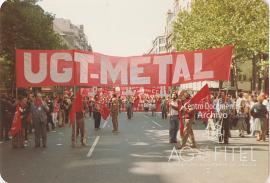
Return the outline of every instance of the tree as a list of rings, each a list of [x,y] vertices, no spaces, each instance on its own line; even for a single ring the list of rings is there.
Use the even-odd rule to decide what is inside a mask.
[[[1,42],[0,51],[0,56],[4,58],[4,63],[1,64],[7,66],[7,73],[10,80],[7,84],[11,87],[15,87],[15,75],[16,49],[63,49],[67,48],[65,44],[63,44],[58,34],[54,32],[53,28],[53,24],[54,16],[44,11],[41,7],[36,4],[38,2],[35,0],[8,0],[2,4],[0,15],[0,28],[1,26],[0,35]]]
[[[258,64],[258,55],[268,53],[268,8],[266,4],[263,0],[251,0],[247,1],[239,0],[192,0],[192,8],[190,12],[184,11],[179,12],[177,19],[174,24],[173,43],[177,50],[181,51],[188,50],[204,49],[220,47],[227,45],[234,45],[233,66],[233,71],[239,71],[238,64],[256,58],[255,60]],[[237,76],[235,82],[237,87]]]

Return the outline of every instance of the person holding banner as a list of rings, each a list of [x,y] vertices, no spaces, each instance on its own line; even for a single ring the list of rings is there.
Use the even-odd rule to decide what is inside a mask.
[[[101,115],[100,110],[101,112],[101,103],[100,103],[98,94],[97,93],[94,97],[93,110],[93,116],[95,124],[95,130],[99,130],[100,129]]]
[[[169,108],[170,121],[169,136],[169,143],[177,143],[177,134],[179,127],[179,120],[178,113],[179,109],[177,97],[178,99],[178,97],[176,92],[173,92],[172,95],[172,100],[170,101]]]
[[[48,106],[47,105],[42,99],[42,97],[40,93],[37,93],[35,98],[34,102],[31,107],[32,118],[34,126],[35,132],[35,147],[40,147],[40,139],[42,139],[42,142],[44,149],[47,145],[47,113],[49,110]]]
[[[74,148],[75,144],[75,129],[76,131],[76,140],[79,135],[80,132],[80,137],[81,137],[80,141],[82,146],[86,146],[86,139],[85,132],[86,132],[84,119],[84,115],[83,111],[78,111],[80,112],[76,112],[76,130],[75,128],[75,124],[72,124],[72,145]]]
[[[182,94],[182,105],[180,109],[180,110],[182,114],[182,119],[184,123],[183,135],[181,136],[182,138],[182,143],[180,147],[180,149],[184,147],[185,146],[188,139],[189,137],[190,139],[192,148],[196,148],[196,144],[194,135],[193,131],[192,126],[195,121],[195,110],[190,103],[191,96],[190,95],[187,91],[183,91]]]
[[[113,128],[112,132],[115,133],[113,132],[118,132],[118,114],[119,110],[118,107],[119,109],[118,100],[116,94],[113,94],[113,96],[111,100],[110,110],[112,119],[113,127]]]
[[[15,148],[19,148],[17,147],[24,148],[25,146],[24,142],[25,136],[25,130],[27,126],[27,122],[26,120],[29,113],[29,111],[27,105],[27,98],[25,97],[19,97],[19,100],[16,111],[13,121],[11,130],[12,140],[12,147]],[[18,119],[19,118],[21,119]],[[18,124],[19,123],[21,124]]]
[[[71,109],[69,114],[69,118],[70,124],[72,128],[72,134],[71,139],[72,143],[72,147],[75,147],[77,136],[78,138],[80,132],[81,140],[80,138],[81,144],[82,146],[86,146],[86,143],[85,130],[86,132],[84,118],[85,106],[86,106],[84,102],[83,101],[82,95],[80,94],[80,90],[78,90],[75,97],[72,102]]]

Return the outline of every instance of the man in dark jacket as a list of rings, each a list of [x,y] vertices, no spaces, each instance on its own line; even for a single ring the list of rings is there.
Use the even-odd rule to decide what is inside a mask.
[[[0,139],[9,140],[10,140],[8,133],[11,127],[11,125],[15,112],[16,105],[12,103],[10,99],[6,96],[2,96],[1,99],[0,103],[1,117],[0,122],[1,120],[1,125]]]
[[[40,93],[38,93],[35,98],[34,102],[31,107],[32,118],[35,130],[35,147],[40,147],[40,139],[42,139],[43,147],[46,147],[47,145],[47,128],[46,130],[47,122],[47,113],[49,110],[49,109],[46,103],[43,101]]]

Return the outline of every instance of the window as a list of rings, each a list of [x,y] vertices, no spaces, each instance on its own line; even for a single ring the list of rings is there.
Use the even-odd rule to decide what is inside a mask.
[[[160,38],[159,43],[160,41],[160,45],[161,44],[165,43],[165,38]]]
[[[161,52],[166,51],[166,50],[165,46],[161,46],[163,47],[159,47],[159,52]]]

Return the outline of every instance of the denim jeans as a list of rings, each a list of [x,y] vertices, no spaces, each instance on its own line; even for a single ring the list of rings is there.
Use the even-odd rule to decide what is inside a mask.
[[[173,115],[175,116],[170,116],[170,125],[169,134],[170,142],[176,142],[177,140],[177,134],[179,127],[179,119],[178,115]]]

